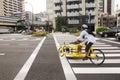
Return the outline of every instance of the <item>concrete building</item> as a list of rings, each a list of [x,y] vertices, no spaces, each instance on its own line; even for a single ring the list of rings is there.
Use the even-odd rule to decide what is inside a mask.
[[[116,24],[118,24],[116,26],[120,27],[120,10],[117,10],[115,13],[116,18],[117,20]]]
[[[108,13],[109,15],[113,15],[114,10],[115,0],[103,0],[104,2],[104,8],[103,8],[105,13]]]
[[[45,21],[43,22],[47,21],[47,18],[48,16],[46,12],[42,12],[35,14],[35,20],[40,21]]]
[[[11,17],[15,16],[20,18],[24,18],[24,0],[0,0],[0,16],[4,16]]]
[[[97,29],[95,28],[98,27],[99,23],[99,18],[101,17],[100,15],[104,13],[111,14],[112,14],[114,10],[113,11],[114,7],[113,8],[114,4],[114,0],[47,0],[47,12],[49,16],[49,20],[53,21],[53,25],[55,28],[55,17],[60,16],[65,17],[66,19],[67,26],[79,26],[84,23],[88,24],[91,28],[93,30]]]
[[[99,26],[111,27],[115,27],[116,25],[116,21],[117,21],[115,16],[114,15],[102,14],[100,18],[98,19],[100,20],[98,24],[99,24]]]
[[[46,7],[47,9],[46,8],[47,12],[48,17],[47,15],[48,21],[51,21],[53,24],[54,29],[55,27],[55,18],[54,5],[54,0],[46,0]],[[56,1],[57,0],[55,0],[55,1]]]
[[[115,23],[116,17],[112,15],[114,15],[114,10],[115,0],[98,0],[99,5],[98,14],[98,26],[104,26],[109,27],[117,25]],[[109,19],[110,21],[112,17],[113,21],[114,22],[109,22]],[[108,18],[107,19],[107,17],[108,17]],[[102,24],[102,22],[103,22],[103,23]]]

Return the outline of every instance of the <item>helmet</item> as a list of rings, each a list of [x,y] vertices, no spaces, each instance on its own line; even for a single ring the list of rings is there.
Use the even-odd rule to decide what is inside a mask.
[[[84,29],[88,29],[88,26],[85,24],[83,24],[82,27]]]

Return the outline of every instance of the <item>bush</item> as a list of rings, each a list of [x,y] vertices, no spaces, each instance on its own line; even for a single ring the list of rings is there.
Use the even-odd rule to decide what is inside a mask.
[[[47,32],[45,31],[38,31],[40,32],[37,31],[33,33],[33,36],[46,36],[47,34]]]
[[[108,30],[107,27],[106,27],[101,26],[96,29],[96,34],[100,34],[98,33],[102,31]]]
[[[78,30],[77,28],[69,28],[69,32],[71,33],[75,33],[79,31]]]

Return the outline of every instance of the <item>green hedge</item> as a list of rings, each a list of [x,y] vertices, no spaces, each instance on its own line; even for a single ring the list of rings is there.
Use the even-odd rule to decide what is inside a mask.
[[[109,29],[106,27],[101,26],[96,29],[96,34],[99,34],[99,32],[104,31]]]

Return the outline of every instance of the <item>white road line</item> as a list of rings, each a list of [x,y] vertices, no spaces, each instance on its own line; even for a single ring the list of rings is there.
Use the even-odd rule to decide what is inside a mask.
[[[120,57],[120,54],[115,53],[113,54],[105,54],[106,59],[108,57]],[[72,57],[70,55],[66,55],[66,57]],[[98,56],[102,57],[101,53],[100,56],[98,53]]]
[[[110,67],[112,68],[108,67],[97,67],[87,68],[83,68],[73,67],[74,72],[77,74],[120,74],[120,68],[116,67]]]
[[[93,46],[94,49],[120,49],[120,48],[116,47],[103,47],[105,46],[101,47],[95,46],[97,47]],[[84,47],[83,49],[85,49]]]
[[[6,54],[4,53],[0,53],[0,56],[4,56]]]
[[[28,38],[23,38],[23,40],[28,40]]]
[[[102,52],[111,53],[113,53],[120,52],[120,50],[113,50],[109,49],[107,50],[101,49]],[[85,51],[86,50],[82,50],[83,54]],[[96,49],[98,49],[97,47]],[[98,52],[97,50],[96,52]]]
[[[0,40],[4,40],[2,39],[0,39]]]
[[[120,44],[119,42],[112,41],[104,39],[101,39],[101,40],[114,43],[119,44]]]
[[[66,79],[67,80],[77,80],[75,74],[73,72],[72,67],[71,69],[70,65],[67,60],[65,56],[63,57],[61,57],[59,56],[63,69]],[[56,45],[56,46],[58,50],[60,46],[58,42],[57,41],[56,37],[53,35]]]
[[[104,46],[105,47],[109,47],[113,45],[93,45],[93,47],[100,47]]]
[[[32,65],[32,64],[38,53],[40,48],[41,48],[41,47],[43,43],[46,38],[45,36],[35,49],[31,55],[22,68],[19,72],[14,79],[15,80],[24,80],[29,70]]]
[[[68,59],[69,63],[79,64],[83,64],[90,63],[91,64],[90,60],[86,60],[84,61],[81,59],[74,60],[70,59],[69,60]],[[113,64],[117,64],[116,63],[120,64],[120,59],[106,59],[104,63],[102,64],[111,64],[109,63]]]
[[[110,52],[115,53],[116,52],[120,52],[120,50],[101,50],[104,52]]]
[[[120,54],[119,54],[113,53],[115,54],[105,54],[105,57],[120,57]]]
[[[17,40],[14,38],[10,39],[13,40]]]

